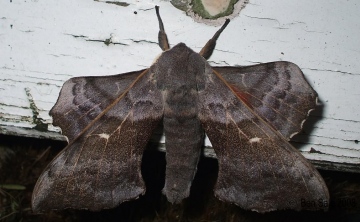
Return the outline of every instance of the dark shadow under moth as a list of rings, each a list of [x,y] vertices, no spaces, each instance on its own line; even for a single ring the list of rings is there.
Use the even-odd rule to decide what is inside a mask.
[[[34,212],[68,208],[96,210],[116,207],[122,202],[135,199],[146,192],[141,173],[141,163],[143,152],[155,127],[162,121],[166,139],[166,175],[163,193],[171,203],[179,203],[188,196],[203,144],[205,132],[211,141],[217,157],[219,166],[218,178],[214,190],[215,195],[221,200],[236,204],[242,208],[262,212],[284,209],[305,210],[326,210],[329,205],[317,203],[329,203],[329,195],[326,185],[318,172],[288,141],[290,137],[301,130],[302,124],[316,104],[317,94],[307,82],[298,66],[289,62],[274,62],[243,67],[213,67],[206,61],[212,54],[218,37],[228,24],[229,19],[198,54],[181,42],[170,49],[162,21],[157,6],[156,9],[160,27],[159,36],[159,44],[164,52],[148,69],[117,75],[98,77],[74,77],[65,82],[55,105],[50,112],[54,125],[60,126],[70,142],[45,169],[38,180],[33,193],[32,204]],[[302,205],[303,202],[315,204]]]

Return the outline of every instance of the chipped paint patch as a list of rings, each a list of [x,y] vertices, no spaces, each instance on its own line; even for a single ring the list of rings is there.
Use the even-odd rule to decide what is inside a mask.
[[[248,0],[171,0],[172,5],[179,9],[184,11],[190,16],[197,22],[205,23],[205,24],[217,26],[222,25],[227,18],[232,19],[230,18],[236,17],[245,6],[248,2]]]
[[[214,19],[228,15],[232,14],[232,13],[234,9],[234,4],[239,1],[237,0],[193,0],[192,3],[192,8],[194,12],[204,18],[209,19]]]
[[[211,16],[215,16],[222,13],[226,12],[229,8],[232,8],[233,11],[233,8],[231,7],[229,7],[231,2],[230,0],[217,0],[219,1],[213,0],[202,0],[202,3],[204,8]]]

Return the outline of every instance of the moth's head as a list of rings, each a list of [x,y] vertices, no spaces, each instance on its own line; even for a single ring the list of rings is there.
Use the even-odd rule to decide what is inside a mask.
[[[161,62],[169,66],[173,64],[169,63],[180,63],[187,64],[189,60],[194,60],[194,56],[197,57],[195,56],[201,57],[198,53],[194,51],[190,48],[184,43],[181,42],[176,45],[175,46],[164,51],[157,56],[154,61],[153,64],[157,62],[162,56]]]
[[[158,66],[173,67],[174,70],[179,70],[184,68],[184,65],[199,62],[201,63],[205,61],[203,57],[198,53],[194,51],[190,48],[184,43],[178,43],[178,44],[171,48],[166,50],[159,55],[154,62],[158,64]]]
[[[183,54],[188,54],[194,52],[193,50],[188,47],[185,43],[179,42],[181,43],[179,43],[173,47],[166,51],[171,51],[171,53],[176,54],[180,56]]]

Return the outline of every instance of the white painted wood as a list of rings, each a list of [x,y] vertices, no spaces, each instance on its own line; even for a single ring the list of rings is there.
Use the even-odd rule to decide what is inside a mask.
[[[217,28],[195,22],[183,12],[175,8],[167,1],[152,0],[142,1],[128,0],[129,6],[125,7],[96,1],[84,0],[71,1],[67,0],[60,1],[50,0],[14,1],[0,1],[0,133],[15,135],[52,138],[60,138],[59,129],[51,126],[51,119],[48,112],[55,102],[63,82],[73,76],[106,75],[126,72],[149,67],[154,59],[161,51],[157,44],[158,24],[154,9],[154,5],[160,5],[161,13],[171,45],[183,42],[196,51],[200,50],[207,40],[213,35]],[[292,61],[300,66],[311,84],[319,94],[321,105],[311,116],[305,127],[305,133],[293,138],[294,144],[300,148],[305,156],[321,168],[360,172],[360,99],[360,43],[360,5],[357,0],[341,1],[336,0],[300,1],[272,0],[274,1],[250,0],[249,4],[241,12],[239,17],[233,19],[218,41],[216,49],[209,62],[214,65],[244,65],[281,60]],[[34,121],[49,125],[49,132],[43,132],[33,129],[36,125]],[[105,45],[102,41],[109,39],[115,44]]]

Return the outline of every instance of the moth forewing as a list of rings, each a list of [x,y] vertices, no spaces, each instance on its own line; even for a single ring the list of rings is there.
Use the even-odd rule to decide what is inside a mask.
[[[312,165],[276,131],[271,127],[237,97],[230,88],[222,87],[217,85],[225,86],[221,80],[214,77],[207,82],[205,90],[200,95],[200,100],[204,105],[199,117],[212,144],[219,162],[219,170],[217,183],[215,187],[215,194],[222,200],[234,203],[246,209],[264,212],[280,209],[310,210],[327,209],[329,197],[328,191],[324,182],[320,175]],[[303,201],[321,203],[312,207],[302,206]],[[214,101],[222,101],[215,104]]]

